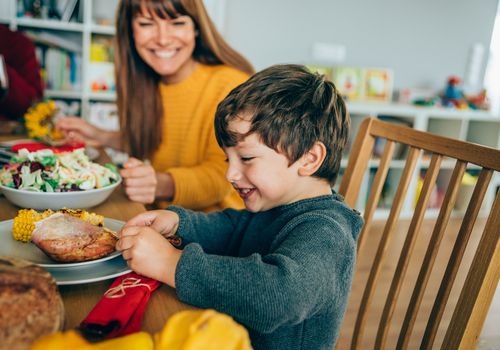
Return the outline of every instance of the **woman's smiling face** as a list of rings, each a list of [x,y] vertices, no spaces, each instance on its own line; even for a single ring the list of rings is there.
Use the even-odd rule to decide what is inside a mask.
[[[137,52],[144,62],[152,68],[155,72],[161,76],[164,82],[169,83],[174,83],[182,81],[190,75],[194,69],[196,63],[192,57],[195,47],[196,35],[195,25],[191,17],[187,16],[181,16],[174,18],[161,18],[154,13],[144,8],[133,18],[132,25],[134,41]]]

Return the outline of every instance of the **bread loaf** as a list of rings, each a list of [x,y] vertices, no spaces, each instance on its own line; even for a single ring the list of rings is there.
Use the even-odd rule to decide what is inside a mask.
[[[21,350],[26,349],[39,337],[62,329],[64,321],[64,307],[54,279],[49,273],[42,268],[26,261],[4,257],[0,257],[0,349]]]

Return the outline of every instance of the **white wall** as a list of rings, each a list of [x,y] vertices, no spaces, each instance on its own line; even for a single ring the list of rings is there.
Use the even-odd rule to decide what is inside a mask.
[[[323,0],[230,0],[226,2],[225,20],[223,34],[228,41],[251,61],[258,70],[276,63],[307,63],[312,61],[311,54],[313,42],[341,44],[346,47],[345,65],[393,68],[395,75],[394,88],[417,87],[442,88],[447,77],[453,74],[464,77],[470,48],[476,43],[481,43],[488,51],[498,0]]]

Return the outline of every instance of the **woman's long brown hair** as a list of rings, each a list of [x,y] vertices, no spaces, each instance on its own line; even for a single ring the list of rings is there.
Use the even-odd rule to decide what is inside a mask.
[[[132,25],[132,21],[135,15],[141,12],[141,5],[149,11],[162,18],[174,18],[185,15],[191,17],[198,33],[192,58],[204,64],[215,65],[226,64],[249,74],[253,74],[254,70],[251,64],[241,55],[229,46],[219,33],[207,13],[202,0],[121,0],[117,9],[116,32],[115,74],[117,90],[117,103],[122,135],[122,147],[133,156],[142,159],[151,157],[162,141],[163,107],[159,87],[161,77],[150,67],[144,62],[137,52],[134,42]]]

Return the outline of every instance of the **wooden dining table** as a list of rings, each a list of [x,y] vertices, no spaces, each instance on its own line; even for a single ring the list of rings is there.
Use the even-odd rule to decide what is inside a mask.
[[[102,297],[113,281],[115,279],[110,279],[97,282],[69,285],[62,285],[58,287],[63,300],[65,309],[65,329],[75,328],[83,320]],[[145,310],[142,326],[142,330],[152,333],[161,330],[170,316],[179,311],[193,308],[179,301],[176,295],[175,290],[166,285],[163,285],[153,292]],[[131,202],[127,197],[122,187],[120,185],[105,202],[88,210],[109,218],[125,221],[146,210],[145,206],[139,203]],[[5,220],[13,219],[20,208],[10,203],[5,197],[0,195],[0,221]],[[7,139],[4,137],[0,137],[0,141]]]

